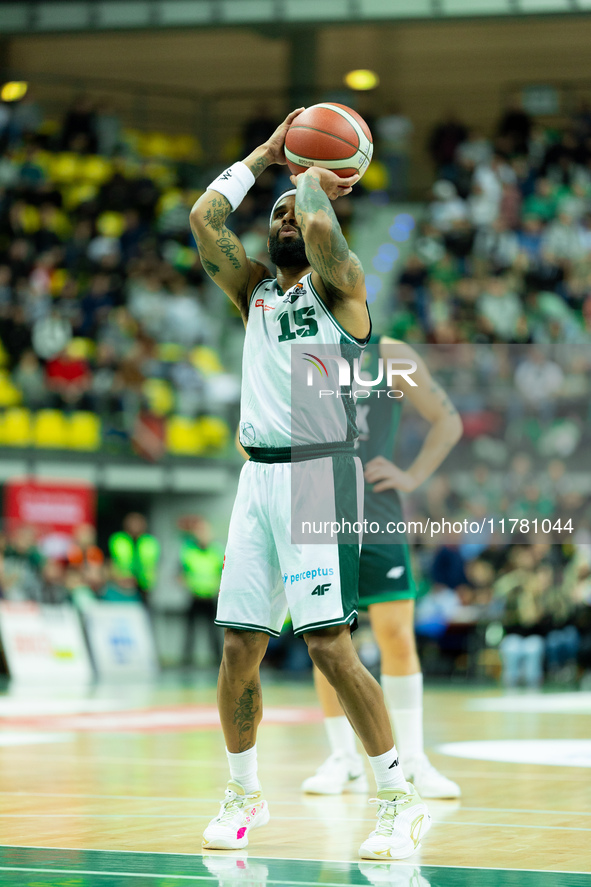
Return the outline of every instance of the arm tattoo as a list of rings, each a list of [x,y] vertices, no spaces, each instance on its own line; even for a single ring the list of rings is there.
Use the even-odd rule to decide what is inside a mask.
[[[232,240],[230,236],[226,236],[222,235],[216,242],[216,244],[221,251],[226,257],[234,268],[238,270],[242,267],[240,262],[236,255],[234,254],[238,252],[238,247]]]
[[[240,752],[244,751],[249,748],[254,744],[254,733],[260,708],[260,687],[257,681],[244,682],[244,690],[240,698],[235,700],[236,706],[233,720],[233,724],[238,728],[238,744]]]
[[[219,266],[201,256],[201,261],[204,268],[208,275],[213,278],[220,270]]]
[[[210,227],[218,233],[224,229],[226,219],[231,211],[231,206],[228,200],[221,195],[218,197],[214,197],[210,200],[210,204],[204,215],[206,227]]]
[[[456,414],[457,410],[446,393],[438,384],[439,383],[434,382],[431,387],[431,393],[439,395],[439,400],[442,405],[446,408],[447,414],[451,416]]]
[[[208,227],[219,235],[214,244],[226,258],[235,270],[242,269],[242,264],[236,254],[240,251],[231,231],[226,227],[225,222],[231,211],[231,206],[228,200],[222,195],[210,197],[210,203],[204,213],[205,227]],[[213,279],[220,271],[220,266],[203,256],[206,244],[197,242],[197,244],[204,269]]]
[[[350,253],[348,245],[329,200],[316,178],[306,178],[299,184],[296,199],[296,220],[305,237],[305,214],[323,213],[329,218],[330,228],[328,237],[325,241],[306,242],[306,250],[311,264],[326,284],[336,289],[342,288],[344,283],[351,288],[356,287],[361,275],[361,266],[359,260]]]
[[[250,168],[255,178],[259,176],[268,166],[268,162],[265,157],[261,157],[253,163]]]

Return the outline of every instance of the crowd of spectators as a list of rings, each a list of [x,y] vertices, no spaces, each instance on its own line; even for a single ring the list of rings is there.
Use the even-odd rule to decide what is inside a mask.
[[[533,121],[517,102],[507,108],[492,139],[469,127],[453,113],[433,130],[429,145],[435,173],[430,202],[413,251],[401,273],[395,294],[392,332],[408,340],[434,342],[589,343],[591,330],[591,116],[585,105],[561,127],[546,128]]]
[[[215,542],[209,522],[202,515],[188,514],[178,519],[174,574],[167,580],[162,571],[161,545],[157,537],[151,532],[145,515],[131,511],[123,518],[121,528],[105,537],[105,545],[98,545],[96,527],[89,523],[77,525],[70,534],[41,532],[39,527],[21,523],[0,534],[0,601],[17,603],[28,601],[43,605],[72,605],[83,616],[94,603],[102,602],[113,604],[134,604],[148,608],[154,617],[162,606],[152,602],[159,584],[172,580],[184,591],[184,606],[173,612],[183,621],[184,639],[180,664],[191,668],[195,660],[197,623],[205,622],[210,660],[217,664],[221,661],[222,635],[213,625],[223,562],[223,549]]]
[[[71,538],[66,545],[64,536],[40,535],[36,528],[24,523],[0,535],[0,599],[17,602],[26,600],[44,604],[72,603],[82,609],[87,601],[97,600],[145,603],[150,589],[145,580],[144,556],[141,551],[142,540],[155,538],[148,534],[145,518],[139,514],[131,513],[124,518],[122,530],[110,536],[104,549],[97,544],[96,528],[90,524],[81,524],[74,528]],[[124,543],[128,540],[131,551],[140,548],[138,555],[125,557]],[[156,573],[154,568],[151,578],[151,587],[155,584]]]
[[[86,97],[80,97],[67,113],[61,126],[49,134],[39,113],[24,119],[21,108],[1,105],[0,130],[0,374],[11,383],[8,406],[19,405],[30,410],[92,411],[101,417],[106,438],[129,443],[139,419],[150,417],[214,415],[235,423],[239,384],[229,329],[241,323],[226,304],[216,299],[214,305],[189,229],[189,210],[198,192],[184,186],[171,158],[145,159],[134,150],[103,108],[100,113]],[[273,197],[274,177],[261,180],[258,191],[242,207],[238,224],[249,224]]]
[[[521,543],[501,546],[476,546],[457,541],[435,549],[419,546],[416,553],[418,564],[430,580],[428,591],[417,603],[416,631],[427,669],[450,674],[455,672],[480,677],[498,677],[507,687],[524,686],[537,689],[547,679],[554,682],[573,684],[582,675],[591,673],[591,609],[589,586],[591,546],[586,544]]]

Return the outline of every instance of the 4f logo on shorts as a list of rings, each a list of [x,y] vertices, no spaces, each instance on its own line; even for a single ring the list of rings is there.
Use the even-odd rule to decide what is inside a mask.
[[[311,594],[311,595],[315,595],[322,596],[327,592],[331,585],[331,583],[320,585],[315,587]]]

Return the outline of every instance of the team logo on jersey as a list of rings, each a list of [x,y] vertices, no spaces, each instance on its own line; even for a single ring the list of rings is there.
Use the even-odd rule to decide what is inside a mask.
[[[243,442],[247,445],[254,443],[256,439],[256,433],[252,424],[247,422],[243,422],[240,426],[240,437]]]
[[[293,304],[301,295],[305,295],[307,291],[305,287],[301,283],[297,283],[286,296],[283,300],[284,303]]]
[[[264,311],[273,310],[275,310],[273,306],[270,306],[266,305],[263,299],[257,299],[255,302],[255,307],[262,307]]]

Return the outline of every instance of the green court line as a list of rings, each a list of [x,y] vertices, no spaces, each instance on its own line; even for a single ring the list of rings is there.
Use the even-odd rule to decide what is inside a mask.
[[[0,866],[0,871],[31,873],[38,874],[92,876],[97,877],[115,877],[163,879],[208,881],[215,877],[210,874],[206,875],[175,875],[168,873],[160,873],[101,871],[90,871],[78,869],[65,869],[51,868],[15,867]]]
[[[138,852],[61,850],[49,848],[23,848],[0,845],[0,872],[6,873],[2,881],[22,887],[32,882],[22,876],[34,875],[50,887],[64,887],[64,876],[77,876],[84,887],[100,887],[105,884],[104,878],[134,878],[136,883],[143,877],[151,883],[161,878],[163,885],[176,881],[202,882],[212,886],[221,884],[236,885],[256,882],[272,887],[342,887],[346,885],[365,885],[385,881],[383,875],[392,883],[413,885],[419,877],[431,887],[591,887],[591,874],[580,872],[551,872],[535,870],[442,866],[422,866],[409,861],[388,863],[363,860],[357,862],[277,859],[264,857],[249,857],[247,851],[239,856],[162,854]],[[11,877],[19,877],[19,882],[13,882]]]
[[[36,874],[67,875],[102,877],[145,878],[155,879],[205,881],[218,883],[220,878],[211,872],[206,875],[178,875],[167,873],[160,873],[100,871],[86,871],[78,869],[59,869],[12,867],[0,866],[0,871]],[[265,884],[270,885],[277,885],[277,887],[294,887],[294,880],[280,880],[267,878]],[[297,880],[297,887],[318,887],[318,880],[309,881]],[[322,887],[342,887],[347,882],[329,882],[322,880]]]
[[[78,849],[58,847],[45,847],[33,845],[0,845],[0,856],[5,849],[11,850],[53,852],[76,854],[107,854],[156,856],[164,856],[172,858],[203,858],[203,853],[188,853],[178,852],[171,854],[165,851],[121,850],[114,851],[101,848],[82,848]],[[353,863],[342,860],[326,859],[315,859],[299,857],[282,858],[257,856],[245,849],[244,858],[252,861],[256,860],[267,862],[298,862],[319,864],[352,865]],[[537,869],[503,867],[451,865],[436,865],[436,869],[444,869],[505,872],[546,873],[545,870]],[[591,876],[591,872],[586,872],[578,870],[552,870],[551,874],[569,874]],[[219,858],[240,858],[236,856],[223,856],[221,853]],[[413,863],[402,863],[406,865]]]
[[[110,854],[116,853],[122,855],[168,856],[172,858],[176,857],[203,858],[203,853],[188,853],[178,852],[171,854],[165,851],[153,851],[131,850],[122,849],[115,851],[99,848],[81,848],[77,849],[58,847],[46,847],[34,845],[12,845],[0,845],[0,855],[4,849],[30,851],[36,850],[54,852],[79,854],[83,853]],[[245,849],[244,856],[247,860],[251,860],[293,862],[299,862],[321,864],[348,865],[353,864],[347,861],[330,859],[316,859],[297,857],[284,858],[256,856]],[[454,869],[485,870],[509,872],[542,872],[546,870],[536,869],[482,866],[478,867],[458,865],[437,865],[436,869]],[[577,870],[553,870],[552,874],[562,874],[591,875],[591,873]],[[238,858],[230,856],[224,857],[220,855],[220,858]]]
[[[105,877],[155,879],[165,879],[167,883],[171,881],[200,881],[220,884],[220,878],[226,879],[223,874],[191,875],[181,875],[170,873],[162,873],[98,871],[75,869],[61,869],[10,867],[0,866],[0,871],[40,875],[45,874],[59,876],[66,875],[87,876],[100,878]],[[491,869],[485,870],[487,875],[493,873],[494,877],[493,882],[487,878],[482,882],[478,877],[479,869],[469,869],[473,873],[470,881],[463,881],[441,879],[428,881],[430,887],[455,887],[474,887],[481,884],[487,887],[502,887],[506,884],[515,887],[521,882],[512,879],[504,880],[500,873],[504,870],[515,874],[515,870],[506,870]],[[266,877],[263,883],[269,887],[317,887],[344,887],[344,885],[367,884],[365,877],[362,881],[350,880],[328,881],[323,878],[320,883],[317,878],[312,881],[291,878],[288,880]],[[549,876],[535,880],[535,887],[588,887],[591,877],[586,881],[579,880],[566,882],[562,877],[555,880],[555,876],[564,873],[544,872],[536,872],[536,876]],[[431,869],[437,871],[440,867],[420,867],[415,867],[426,880],[431,876]],[[382,869],[389,864],[377,863]],[[260,875],[256,874],[254,879],[259,881]],[[372,861],[366,861],[366,865],[371,866]]]

